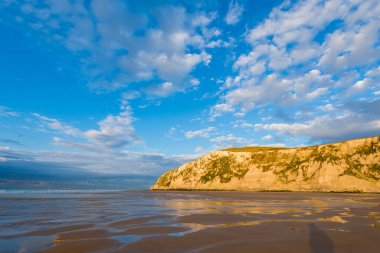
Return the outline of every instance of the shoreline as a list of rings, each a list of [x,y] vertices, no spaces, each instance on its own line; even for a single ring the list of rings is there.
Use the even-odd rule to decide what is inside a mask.
[[[86,253],[99,251],[112,253],[133,252],[201,252],[205,253],[222,252],[283,252],[287,253],[330,252],[344,252],[361,253],[365,247],[367,253],[377,253],[380,244],[377,239],[380,235],[380,195],[371,193],[291,192],[211,191],[134,190],[99,194],[89,197],[79,193],[76,198],[62,193],[62,198],[25,198],[1,199],[0,216],[8,219],[0,219],[0,226],[6,228],[0,234],[0,248],[6,253],[21,252],[28,253],[60,253],[69,252]]]
[[[252,190],[240,190],[214,189],[151,189],[147,190],[152,192],[157,191],[161,191],[165,192],[169,191],[178,192],[251,192],[260,193],[267,192],[282,193],[280,192],[289,193],[341,193],[360,194],[369,194],[367,193],[376,194],[380,194],[380,192],[375,192],[355,191],[300,191],[280,190],[262,190],[258,191]]]

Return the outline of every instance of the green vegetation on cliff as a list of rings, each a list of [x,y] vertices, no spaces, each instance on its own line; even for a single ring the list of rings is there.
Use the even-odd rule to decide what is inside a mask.
[[[163,174],[156,183],[156,187],[170,188],[174,182],[180,179],[185,185],[190,184],[195,186],[200,184],[205,185],[216,182],[222,184],[228,184],[233,179],[242,180],[250,170],[260,170],[264,173],[269,173],[273,174],[277,177],[277,181],[284,185],[296,182],[309,182],[317,177],[321,176],[322,168],[339,168],[340,173],[337,177],[346,176],[351,176],[359,179],[377,182],[380,178],[380,136],[359,140],[350,142],[354,143],[351,148],[348,142],[334,143],[317,146],[294,148],[258,147],[229,148],[203,156],[199,160],[191,162],[186,165]]]
[[[241,164],[236,161],[233,155],[229,155],[220,157],[215,156],[202,166],[206,172],[200,178],[200,182],[205,183],[215,180],[217,177],[220,181],[220,183],[226,183],[230,182],[233,177],[241,179],[246,174],[249,169],[247,168],[243,168]]]

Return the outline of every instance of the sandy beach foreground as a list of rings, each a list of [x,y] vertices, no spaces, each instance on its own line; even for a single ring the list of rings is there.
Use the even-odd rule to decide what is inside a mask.
[[[53,194],[37,193],[39,194],[0,195],[0,253],[27,252],[78,252],[210,252],[302,252],[341,253],[345,252],[372,253],[379,252],[380,244],[380,194],[319,193],[261,192],[188,192],[132,191],[124,192],[57,192]]]

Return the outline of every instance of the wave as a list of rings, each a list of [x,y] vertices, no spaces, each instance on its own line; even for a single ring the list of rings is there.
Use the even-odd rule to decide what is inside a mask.
[[[0,189],[0,195],[3,194],[57,194],[62,193],[69,194],[74,193],[72,194],[79,193],[83,194],[87,193],[91,194],[98,193],[118,192],[122,192],[126,190],[108,190],[110,189],[101,190],[95,189],[91,190],[85,189],[87,190],[75,189],[48,189],[44,190],[24,189]]]
[[[116,193],[125,192],[125,190],[83,190],[77,189],[73,190],[63,189],[48,189],[44,190],[22,189],[0,189],[0,198],[44,198],[44,197],[48,198],[52,198],[83,197],[88,197],[96,195],[100,195],[110,193]]]

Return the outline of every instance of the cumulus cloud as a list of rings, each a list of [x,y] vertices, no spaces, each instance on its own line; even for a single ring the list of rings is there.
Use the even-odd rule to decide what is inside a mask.
[[[221,34],[220,30],[211,25],[217,13],[189,12],[179,5],[175,6],[150,3],[131,3],[119,0],[105,1],[95,0],[87,4],[82,1],[49,1],[41,4],[37,1],[29,1],[21,6],[19,15],[22,21],[31,27],[50,36],[50,41],[61,43],[69,50],[81,57],[89,80],[89,86],[95,89],[102,89],[111,90],[126,86],[134,82],[153,82],[172,83],[172,92],[184,90],[189,83],[191,72],[200,64],[208,65],[212,57],[206,50],[209,43]],[[165,96],[170,93],[161,91],[162,87],[158,86],[155,94]],[[148,11],[140,12],[139,7]],[[149,91],[154,90],[153,85]]]
[[[350,25],[354,26],[354,29],[346,30],[339,30],[334,32],[327,38],[322,47],[322,52],[323,54],[319,61],[320,66],[327,71],[334,72],[355,68],[355,67],[369,65],[378,60],[380,56],[378,41],[378,32],[380,27],[378,18],[370,19],[365,20],[358,20],[354,23],[349,22],[346,26]],[[362,25],[355,24],[357,22],[362,22],[366,22]],[[380,13],[378,10],[378,16]]]
[[[94,130],[94,129],[84,132],[84,134],[88,139],[88,140],[97,144],[102,145],[109,147],[120,147],[129,144],[135,144],[140,139],[136,136],[134,127],[132,125],[133,119],[131,116],[129,111],[125,111],[117,115],[109,115],[103,120],[99,122],[99,130]]]
[[[224,103],[218,104],[213,107],[210,113],[215,116],[219,116],[227,112],[233,112],[237,106],[243,114],[255,107],[261,107],[270,104],[285,105],[289,105],[306,101],[312,101],[329,92],[329,88],[334,86],[331,76],[327,75],[322,75],[320,71],[316,70],[311,70],[311,71],[302,76],[295,78],[283,77],[278,74],[270,74],[258,80],[253,78],[240,83],[239,84],[238,88],[232,89],[223,96]]]
[[[240,18],[244,10],[243,6],[241,5],[236,1],[232,0],[229,5],[228,11],[226,16],[225,18],[225,22],[229,25],[233,25],[239,22]]]
[[[224,98],[230,103],[239,105],[246,109],[252,108],[257,102],[264,101],[271,102],[271,99],[289,99],[289,92],[295,92],[299,100],[306,99],[312,99],[328,92],[329,87],[333,86],[334,81],[343,85],[344,81],[330,75],[331,71],[351,71],[355,68],[367,66],[380,58],[380,51],[378,47],[380,25],[378,19],[380,7],[377,1],[358,2],[352,1],[300,1],[291,8],[275,8],[266,20],[250,31],[247,36],[247,41],[253,45],[251,52],[239,56],[234,65],[235,69],[239,71],[234,79],[237,84]],[[342,26],[335,30],[325,32],[326,26],[337,20],[341,20]],[[365,88],[365,80],[353,80],[358,88]],[[321,32],[326,34],[320,43],[315,39]],[[358,14],[368,10],[368,15],[359,16]],[[292,67],[292,75],[288,74]]]
[[[341,95],[346,96],[350,96],[362,93],[362,94],[369,91],[375,91],[380,88],[380,67],[377,66],[369,70],[360,78],[355,82],[347,87],[347,90]]]
[[[379,110],[380,100],[375,100],[371,101],[362,101],[354,103],[355,104],[350,103],[341,106],[339,111],[330,114],[319,116],[306,122],[294,123],[255,124],[256,130],[261,130],[274,131],[281,134],[288,134],[298,136],[305,136],[310,138],[311,142],[341,140],[362,137],[367,137],[371,135],[378,135],[380,131],[380,108]]]
[[[271,130],[294,135],[307,136],[316,141],[375,134],[379,118],[375,112],[367,113],[355,111],[353,107],[348,108],[348,100],[354,106],[360,106],[353,101],[370,101],[379,89],[378,64],[380,57],[380,21],[380,3],[374,0],[366,1],[315,1],[288,2],[273,9],[267,18],[246,33],[246,41],[251,47],[250,51],[239,55],[233,65],[235,75],[228,77],[218,92],[219,100],[210,110],[211,120],[231,112],[235,116],[245,115],[253,110],[263,113],[263,118],[281,118],[285,111],[289,122],[277,124],[258,123],[256,129],[261,130]],[[358,122],[369,122],[360,127]],[[331,126],[335,131],[328,131]]]

